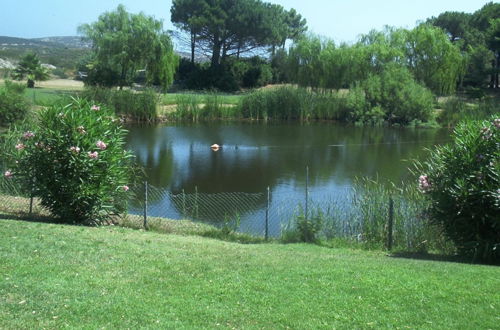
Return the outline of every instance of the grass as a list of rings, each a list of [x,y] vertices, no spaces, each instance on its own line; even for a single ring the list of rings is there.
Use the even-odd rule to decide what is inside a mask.
[[[499,323],[500,271],[498,267],[386,257],[383,253],[344,249],[329,249],[311,245],[285,245],[273,244],[243,245],[193,236],[168,235],[113,227],[93,228],[3,220],[0,235],[0,324],[6,328],[60,328],[64,327],[93,328],[288,328],[378,328],[382,327],[415,328],[497,328]]]
[[[212,95],[210,94],[195,92],[191,93],[167,93],[162,95],[162,104],[167,105],[174,105],[178,103],[179,97],[184,97],[193,98],[197,104],[204,104],[207,95]],[[234,94],[217,94],[222,104],[231,105],[238,105],[240,100],[242,96]]]
[[[75,90],[56,89],[48,88],[35,88],[33,89],[26,89],[24,93],[25,98],[33,104],[43,106],[49,106],[71,96],[76,96],[79,92]]]

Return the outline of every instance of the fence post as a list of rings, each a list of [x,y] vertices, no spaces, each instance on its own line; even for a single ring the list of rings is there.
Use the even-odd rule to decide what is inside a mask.
[[[269,217],[270,199],[270,188],[268,185],[267,190],[267,201],[265,219],[265,240],[267,241],[269,237]]]
[[[387,244],[387,248],[390,252],[392,250],[393,240],[393,231],[394,211],[394,204],[392,196],[391,196],[389,200],[389,209],[388,228]]]
[[[144,223],[143,225],[145,230],[149,229],[148,228],[147,217],[148,196],[148,183],[149,182],[145,181],[144,186],[145,191],[144,194]]]
[[[185,191],[186,190],[182,189],[182,201],[183,207],[182,205],[183,218],[187,217],[186,216],[186,206]]]
[[[308,218],[308,210],[309,192],[308,188],[309,186],[309,168],[310,167],[306,166],[306,179],[305,196],[305,219],[307,222]]]
[[[195,186],[195,219],[198,219],[199,214],[198,203],[198,188],[199,187]]]
[[[33,178],[31,186],[30,197],[29,214],[30,219],[32,216],[33,209],[34,193],[34,186],[35,182],[34,178]]]

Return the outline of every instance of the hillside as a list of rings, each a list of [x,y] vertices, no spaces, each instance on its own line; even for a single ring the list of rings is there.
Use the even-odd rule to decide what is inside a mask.
[[[90,51],[90,47],[88,43],[81,41],[80,37],[53,37],[29,39],[4,36],[0,36],[0,50],[1,68],[10,68],[24,55],[29,52],[33,52],[39,55],[41,61],[54,66],[64,71],[69,70],[75,70],[78,62],[82,57]]]
[[[404,328],[459,328],[494,329],[499,325],[500,267],[393,258],[382,253],[345,249],[330,249],[312,245],[290,245],[272,244],[242,245],[193,236],[177,236],[112,227],[92,228],[3,220],[0,239],[0,324],[6,328],[215,328]]]

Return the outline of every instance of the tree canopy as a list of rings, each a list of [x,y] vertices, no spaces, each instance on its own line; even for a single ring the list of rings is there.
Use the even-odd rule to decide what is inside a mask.
[[[444,30],[447,34],[452,42],[458,44],[467,60],[466,70],[463,83],[478,87],[480,87],[488,85],[493,88],[499,88],[500,55],[495,37],[498,33],[496,20],[500,19],[500,3],[496,3],[490,2],[483,6],[482,8],[471,14],[459,12],[446,12],[441,14],[437,17],[430,18],[427,22]]]
[[[18,65],[14,70],[12,75],[15,80],[21,80],[27,78],[27,88],[34,88],[36,80],[41,81],[49,79],[49,73],[47,69],[42,66],[37,54],[33,53],[28,53],[22,57]]]
[[[294,10],[286,11],[282,6],[266,3],[259,0],[173,0],[171,11],[171,21],[181,30],[189,34],[191,53],[191,61],[194,62],[196,50],[210,57],[212,67],[217,66],[227,58],[233,56],[238,57],[242,54],[268,47],[274,52],[276,48],[283,47],[288,39],[295,40],[307,30],[306,20]]]
[[[289,49],[289,75],[298,85],[327,89],[333,89],[346,88],[367,78],[369,74],[381,74],[389,64],[396,64],[409,70],[416,81],[420,82],[437,94],[448,94],[453,92],[464,71],[465,61],[458,48],[451,42],[443,31],[430,25],[424,24],[412,30],[387,28],[383,31],[372,31],[353,45],[336,45],[332,40],[324,40],[315,36],[310,36],[303,38]]]
[[[90,83],[101,85],[117,85],[121,87],[130,85],[138,70],[146,70],[146,83],[158,85],[166,88],[172,83],[178,59],[173,50],[173,45],[169,35],[164,31],[162,22],[142,13],[136,14],[128,13],[123,5],[119,5],[115,11],[106,12],[99,16],[98,20],[94,23],[81,25],[78,30],[86,38],[92,42],[93,56],[88,66],[89,70]]]

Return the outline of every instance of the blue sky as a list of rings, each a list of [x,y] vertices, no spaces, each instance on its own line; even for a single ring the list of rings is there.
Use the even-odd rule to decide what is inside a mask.
[[[473,12],[491,1],[475,0],[383,0],[376,1],[363,0],[268,0],[268,2],[277,3],[288,9],[293,7],[307,19],[310,30],[315,33],[339,41],[352,42],[361,34],[366,33],[372,29],[380,29],[385,25],[413,28],[417,22],[446,11],[456,11]],[[142,11],[164,21],[166,29],[173,29],[170,19],[170,12],[171,0],[86,0],[82,1],[68,0],[0,0],[0,35],[29,38],[34,37],[61,36],[76,35],[76,29],[79,24],[94,22],[102,12],[112,10],[119,4],[123,3],[129,12],[137,12]]]

